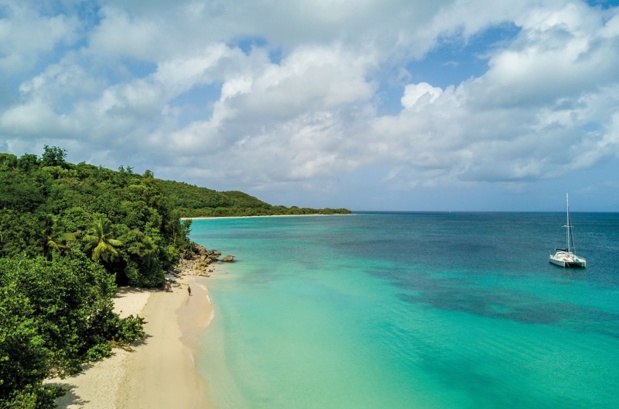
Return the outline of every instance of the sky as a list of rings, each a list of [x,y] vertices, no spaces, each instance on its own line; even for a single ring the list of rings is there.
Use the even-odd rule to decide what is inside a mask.
[[[424,211],[562,211],[565,206],[565,193],[569,191],[571,211],[619,211],[619,1],[591,0],[99,0],[0,0],[0,152],[42,154],[45,145],[64,148],[71,163],[84,162],[113,169],[130,166],[137,174],[150,169],[157,178],[180,181],[217,190],[241,190],[274,205],[309,207],[343,207],[355,210]]]

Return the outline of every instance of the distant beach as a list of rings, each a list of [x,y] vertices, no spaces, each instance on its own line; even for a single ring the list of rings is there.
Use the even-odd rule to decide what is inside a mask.
[[[292,217],[314,217],[337,216],[350,216],[354,213],[334,213],[332,214],[299,214],[277,215],[264,215],[242,216],[219,216],[197,217],[181,217],[180,220],[201,220],[224,219],[240,219],[263,218],[269,218]]]
[[[67,394],[56,401],[60,409],[88,408],[92,409],[125,408],[129,409],[144,408],[212,408],[206,399],[203,385],[196,372],[193,350],[199,335],[208,325],[213,317],[213,310],[207,288],[202,278],[187,275],[182,277],[172,288],[172,292],[122,288],[114,300],[116,311],[123,317],[138,314],[146,319],[145,329],[147,336],[137,345],[133,346],[131,351],[115,348],[110,358],[94,363],[77,376],[63,379],[54,379],[50,381],[72,389]],[[191,285],[192,295],[188,295],[187,286]]]

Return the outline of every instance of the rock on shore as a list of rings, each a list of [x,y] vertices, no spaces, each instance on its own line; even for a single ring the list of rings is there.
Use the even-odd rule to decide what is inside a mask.
[[[181,254],[180,260],[178,265],[173,272],[175,274],[180,274],[181,272],[184,274],[209,277],[214,270],[211,264],[218,262],[234,262],[234,255],[229,254],[220,259],[221,255],[220,251],[207,249],[203,246],[193,242],[190,248]]]

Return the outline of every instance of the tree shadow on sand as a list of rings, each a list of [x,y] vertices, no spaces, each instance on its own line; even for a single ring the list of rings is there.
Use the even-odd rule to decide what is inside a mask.
[[[61,387],[66,391],[65,395],[60,397],[55,400],[58,409],[79,408],[87,408],[91,402],[82,398],[77,392],[79,388],[71,382],[70,378],[65,380],[53,381],[48,383]],[[135,348],[144,345],[148,344],[148,339],[152,337],[148,333],[141,339],[134,342],[128,347],[122,347],[122,349],[130,353],[135,352]],[[99,363],[104,361],[97,361],[95,362],[90,362],[83,365],[80,374],[84,374],[85,373]],[[111,358],[116,353],[115,348],[107,359]]]
[[[69,406],[76,407],[81,407],[86,408],[90,402],[81,398],[74,390],[75,389],[75,385],[68,383],[63,383],[57,382],[53,384],[59,386],[67,391],[64,395],[56,399],[55,402],[58,409],[68,409]]]

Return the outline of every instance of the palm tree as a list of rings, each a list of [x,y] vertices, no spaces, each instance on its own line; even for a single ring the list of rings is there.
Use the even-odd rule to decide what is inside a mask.
[[[68,241],[75,239],[75,235],[71,233],[64,233],[59,236],[55,238],[48,234],[47,241],[47,247],[52,251],[61,256],[65,256],[71,252],[71,248],[67,244]]]
[[[40,251],[41,251],[48,261],[52,261],[54,256],[55,255],[66,256],[71,250],[67,243],[73,239],[75,239],[75,235],[71,233],[63,233],[59,235],[55,233],[56,227],[56,220],[54,216],[50,214],[39,216],[40,230],[38,245]]]
[[[108,263],[110,254],[119,255],[115,248],[124,244],[118,240],[108,237],[109,223],[107,219],[100,218],[94,222],[93,227],[89,230],[89,234],[84,237],[87,241],[85,249],[87,251],[93,250],[92,251],[91,259],[96,261],[102,259]]]

